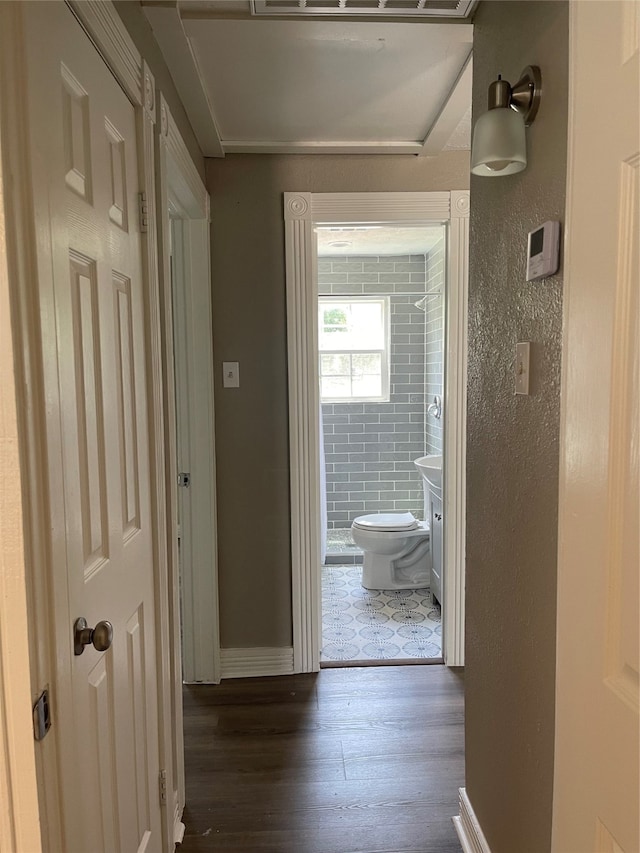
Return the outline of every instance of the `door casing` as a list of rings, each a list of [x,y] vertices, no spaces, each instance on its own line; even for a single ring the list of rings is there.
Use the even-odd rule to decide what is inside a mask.
[[[320,224],[379,223],[445,223],[449,224],[447,294],[445,314],[445,368],[444,405],[446,414],[444,436],[445,456],[443,476],[446,525],[443,546],[445,566],[443,628],[443,655],[446,666],[464,665],[466,454],[466,400],[469,191],[442,192],[354,193],[284,192],[289,393],[293,643],[293,672],[310,672],[319,670],[321,622],[320,563],[320,522],[319,417],[317,307],[318,298],[315,226]]]
[[[211,312],[210,241],[210,198],[165,101],[160,93],[160,120],[158,140],[158,160],[163,330],[165,372],[168,517],[173,520],[168,533],[171,558],[170,596],[178,608],[179,585],[175,520],[178,516],[177,457],[181,458],[191,479],[188,489],[181,490],[183,539],[188,541],[189,556],[182,569],[182,674],[185,682],[219,683],[220,671],[214,423],[213,356]],[[174,639],[178,652],[180,645],[179,622],[174,627]],[[171,255],[173,251],[174,282],[172,299]],[[175,371],[180,374],[181,386],[176,388]]]
[[[15,244],[27,221],[13,189],[5,177],[3,155],[8,148],[15,149],[14,130],[7,120],[17,105],[4,97],[7,87],[6,83],[15,58],[14,17],[5,15],[5,9],[0,7],[0,146],[0,540],[2,544],[0,551],[0,802],[0,849],[40,851],[41,845],[36,768],[31,720],[28,711],[33,693],[30,668],[28,592],[28,538],[24,530],[30,519],[28,508],[23,508],[23,485],[25,478],[21,457],[21,439],[24,426],[22,399],[26,366],[18,347],[21,334],[14,332],[14,324],[21,325],[27,304],[14,289]],[[12,216],[5,220],[5,199]]]

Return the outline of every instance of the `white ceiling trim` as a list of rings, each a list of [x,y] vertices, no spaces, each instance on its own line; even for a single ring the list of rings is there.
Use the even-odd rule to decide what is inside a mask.
[[[460,74],[425,139],[419,154],[431,156],[441,153],[467,111],[471,103],[472,91],[472,50],[469,54]]]
[[[411,154],[418,155],[422,153],[423,143],[414,141],[401,142],[341,141],[321,141],[317,142],[309,141],[302,142],[290,141],[268,141],[227,141],[223,143],[225,153],[282,154]]]
[[[169,3],[164,2],[157,5],[153,3],[144,3],[143,9],[162,52],[184,106],[203,155],[209,157],[224,157],[224,151],[214,112],[206,91],[203,80],[188,38],[185,32],[176,2]]]
[[[471,100],[471,44],[469,55],[461,72],[424,140],[413,139],[397,141],[375,140],[348,141],[340,140],[304,141],[269,139],[260,140],[222,139],[203,75],[200,69],[189,38],[184,28],[177,0],[143,0],[143,9],[164,56],[204,156],[209,157],[224,157],[226,153],[265,154],[353,154],[368,155],[385,154],[434,156],[442,152],[467,110]]]

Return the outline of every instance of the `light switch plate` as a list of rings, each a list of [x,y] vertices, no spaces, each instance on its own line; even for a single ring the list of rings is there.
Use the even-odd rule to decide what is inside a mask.
[[[530,363],[530,342],[517,342],[516,347],[515,376],[515,394],[520,395],[529,395]]]
[[[222,369],[223,367],[223,387],[228,388],[237,388],[240,386],[239,373],[239,362],[223,362]]]

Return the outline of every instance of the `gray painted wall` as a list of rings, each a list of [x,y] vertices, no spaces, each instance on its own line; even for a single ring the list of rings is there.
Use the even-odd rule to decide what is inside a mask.
[[[523,173],[505,178],[471,178],[467,484],[466,787],[493,853],[543,853],[550,850],[554,738],[557,513],[562,316],[562,272],[549,280],[528,284],[524,280],[527,231],[549,219],[564,220],[567,134],[568,42],[568,4],[564,2],[482,2],[475,19],[473,109],[475,118],[486,110],[487,87],[499,72],[513,83],[526,63],[541,66],[544,93],[538,117],[527,133],[529,165]],[[514,397],[514,353],[518,340],[532,341],[531,396]]]
[[[163,56],[153,34],[151,27],[142,10],[140,3],[135,0],[114,0],[114,6],[136,46],[147,62],[155,78],[156,86],[161,90],[193,160],[203,179],[205,173],[203,156]]]
[[[222,647],[291,646],[290,534],[284,237],[282,195],[286,191],[338,192],[395,191],[440,191],[469,188],[468,152],[451,152],[437,157],[334,155],[231,155],[222,160],[207,159],[207,185],[212,197],[212,271],[217,455],[221,637]],[[221,388],[221,361],[240,360],[241,387],[237,389]]]

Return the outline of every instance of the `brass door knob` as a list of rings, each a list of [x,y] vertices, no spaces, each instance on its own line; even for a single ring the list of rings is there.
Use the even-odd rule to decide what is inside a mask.
[[[86,621],[83,617],[79,617],[74,624],[74,651],[75,655],[81,655],[86,645],[92,644],[97,651],[106,651],[111,646],[113,638],[113,627],[111,623],[107,621],[101,621],[96,624],[94,629],[89,628]]]

